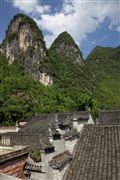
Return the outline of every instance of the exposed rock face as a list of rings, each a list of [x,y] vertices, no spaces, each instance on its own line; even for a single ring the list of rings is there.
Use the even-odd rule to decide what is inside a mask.
[[[69,60],[75,64],[81,64],[81,66],[84,62],[82,55],[82,54],[79,48],[69,33],[65,31],[66,32],[61,33],[56,39],[51,46],[50,49],[54,49],[58,52],[57,53],[64,57],[68,60]]]
[[[35,80],[37,80],[46,85],[51,85],[52,82],[51,79],[52,78],[49,73],[50,72],[44,72],[49,78],[48,77],[47,81],[41,81],[41,73],[43,73],[43,69],[44,66],[46,62],[47,51],[45,45],[45,44],[42,33],[39,29],[36,23],[30,18],[29,17],[22,14],[19,14],[15,16],[14,17],[10,24],[6,33],[6,37],[4,41],[3,40],[2,50],[6,55],[9,61],[8,63],[11,64],[14,62],[17,62],[23,65],[25,70],[25,74],[31,75]],[[48,78],[49,80],[50,78],[50,81],[48,81]]]

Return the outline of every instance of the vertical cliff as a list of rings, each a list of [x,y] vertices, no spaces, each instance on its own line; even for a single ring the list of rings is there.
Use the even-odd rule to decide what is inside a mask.
[[[6,33],[6,36],[4,42],[3,40],[2,48],[2,52],[6,55],[8,59],[8,63],[11,64],[15,62],[22,64],[24,66],[25,74],[30,75],[36,80],[46,85],[51,85],[52,83],[52,78],[50,74],[50,70],[49,68],[45,68],[48,63],[49,59],[47,56],[47,51],[42,33],[34,20],[27,16],[22,14],[17,14],[10,23],[10,24]]]

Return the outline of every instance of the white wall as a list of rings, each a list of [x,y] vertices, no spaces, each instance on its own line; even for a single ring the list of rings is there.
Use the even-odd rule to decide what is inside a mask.
[[[77,141],[77,139],[73,139],[75,140],[68,140],[65,142],[66,150],[68,150],[72,155],[74,148],[74,147]]]
[[[91,115],[89,115],[89,119],[87,124],[94,124],[94,123],[93,119]]]

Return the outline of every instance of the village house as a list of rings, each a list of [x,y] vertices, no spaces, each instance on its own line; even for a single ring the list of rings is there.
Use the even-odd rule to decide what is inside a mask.
[[[11,138],[11,142],[13,146],[18,144],[24,146],[29,146],[29,152],[31,148],[32,149],[36,149],[40,151],[41,157],[39,162],[35,162],[31,157],[32,156],[28,156],[26,163],[24,167],[24,172],[26,175],[26,177],[37,180],[49,180],[57,180],[55,179],[61,180],[72,158],[72,154],[74,149],[75,144],[76,144],[84,125],[85,124],[89,123],[93,123],[93,121],[91,117],[89,112],[73,112],[69,113],[65,113],[51,114],[36,115],[33,117],[31,119],[27,124],[16,133],[17,132],[8,132],[7,135]]]
[[[40,115],[36,115],[30,119],[26,125],[21,128],[19,127],[19,132],[10,132],[1,134],[1,142],[8,145],[7,146],[11,143],[13,147],[19,144],[19,146],[29,146],[29,154],[26,160],[23,168],[24,172],[25,178],[33,180],[98,180],[111,180],[120,179],[120,118],[120,111],[100,111],[97,124],[95,125],[89,112],[82,112],[60,113],[46,114]],[[40,156],[36,161],[36,157],[31,156],[31,150],[34,149],[40,151]]]
[[[21,179],[25,179],[24,170],[23,171],[28,155],[28,151],[26,146],[12,146],[11,143],[10,137],[5,135],[0,135],[0,179],[12,179],[12,177],[11,176],[20,178]]]
[[[120,126],[120,111],[118,110],[116,111],[100,111],[99,116],[98,123],[97,125],[93,125],[87,124],[85,125],[77,142],[76,146],[74,150],[75,151],[71,162],[68,168],[63,177],[63,180],[115,180],[120,179]]]

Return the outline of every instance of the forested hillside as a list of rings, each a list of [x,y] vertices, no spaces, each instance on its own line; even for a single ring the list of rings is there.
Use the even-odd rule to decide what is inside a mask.
[[[115,109],[120,108],[120,45],[116,48],[105,48],[97,46],[84,61],[82,53],[70,34],[66,32],[61,33],[51,46],[48,51],[45,46],[44,37],[38,39],[40,40],[35,42],[36,33],[38,30],[37,24],[32,19],[25,15],[19,14],[14,17],[7,31],[6,38],[0,46],[0,118],[0,124],[15,124],[16,121],[29,119],[32,116],[37,113],[47,113],[56,112],[73,111],[88,110],[90,106],[94,119],[98,114],[98,109]],[[40,83],[42,77],[42,81],[46,78],[50,79],[52,76],[53,84],[48,82],[48,86],[45,86]],[[19,32],[17,37],[12,35],[18,31]],[[8,35],[13,38],[9,40]],[[42,32],[40,30],[40,38]],[[37,31],[34,29],[37,28]],[[22,22],[22,24],[18,23]]]
[[[16,63],[9,65],[8,64],[5,56],[0,53],[0,123],[8,125],[13,124],[18,120],[23,120],[28,119],[33,115],[37,113],[45,113],[65,111],[71,111],[76,110],[80,108],[85,110],[88,100],[89,102],[89,96],[87,96],[78,91],[77,90],[76,88],[70,89],[69,84],[67,89],[65,86],[64,88],[65,82],[62,89],[60,89],[56,82],[52,87],[47,86],[47,87],[34,80],[30,77],[25,75],[24,72],[24,67]],[[76,89],[75,93],[74,94],[74,89]]]
[[[94,49],[85,61],[86,63],[84,71],[87,72],[91,79],[92,84],[96,85],[95,86],[95,88],[92,94],[92,98],[93,96],[97,101],[99,103],[99,107],[103,109],[104,108],[108,108],[112,109],[116,108],[120,108],[120,46],[116,47],[118,48],[113,48],[107,47],[109,48],[99,47],[99,46]]]

